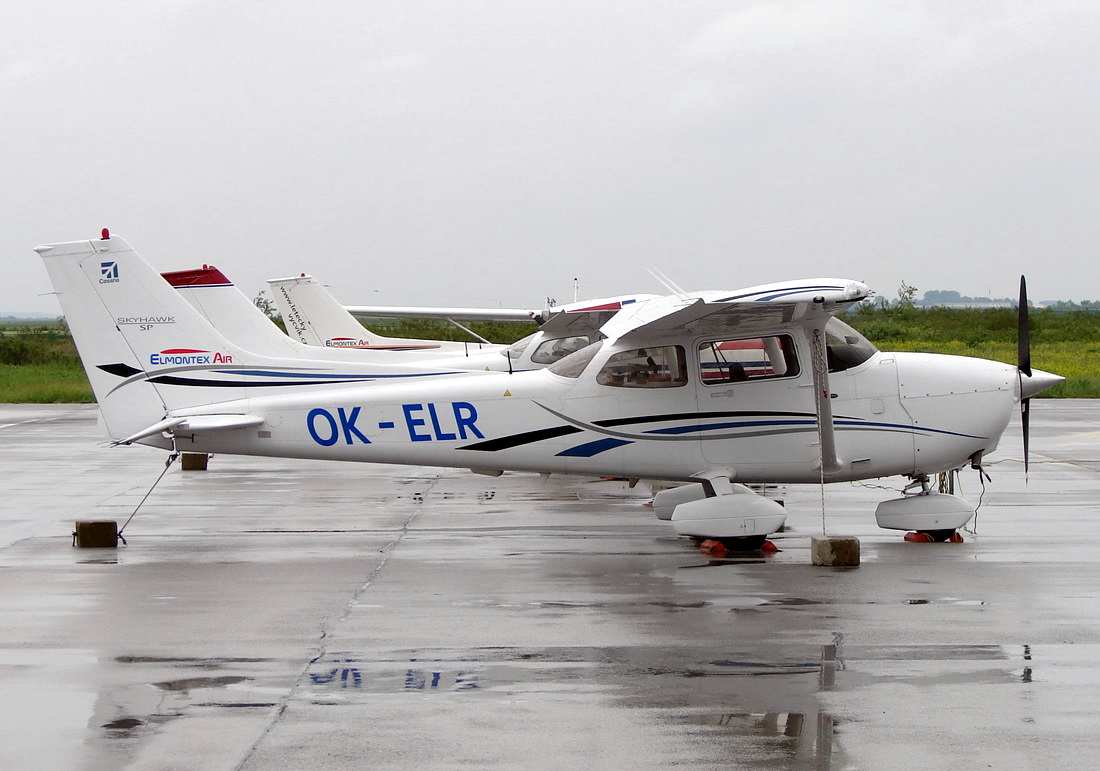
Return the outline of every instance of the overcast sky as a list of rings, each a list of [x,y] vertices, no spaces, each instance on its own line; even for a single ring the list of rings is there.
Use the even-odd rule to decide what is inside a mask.
[[[347,0],[142,0],[6,0],[0,7],[0,159],[0,248],[6,280],[0,282],[0,312],[59,311],[34,245],[95,237],[103,226],[126,238],[160,271],[215,264],[252,297],[269,277],[311,272],[346,303],[540,306],[548,295],[567,302],[579,277],[581,297],[662,290],[645,268],[657,268],[687,289],[729,289],[798,277],[837,276],[858,279],[894,299],[900,284],[994,296],[1013,296],[1020,272],[1028,274],[1031,299],[1100,299],[1100,5],[1095,0],[892,2],[883,0],[695,1]]]

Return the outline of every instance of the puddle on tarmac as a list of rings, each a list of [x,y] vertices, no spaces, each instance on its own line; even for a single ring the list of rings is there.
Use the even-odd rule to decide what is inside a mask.
[[[206,669],[216,669],[228,664],[251,663],[262,663],[270,660],[263,658],[229,657],[210,658],[194,657],[167,657],[122,655],[115,658],[116,662],[126,664],[163,664],[205,668]]]
[[[188,678],[170,681],[152,683],[153,687],[167,691],[187,692],[193,690],[208,688],[221,688],[243,682],[250,679],[242,676],[222,676],[218,677],[208,677]]]
[[[269,709],[278,705],[272,698],[272,688],[258,683],[256,677],[247,674],[258,664],[265,664],[272,659],[247,657],[174,657],[131,655],[122,655],[114,658],[115,663],[148,672],[146,681],[111,690],[109,697],[100,706],[95,723],[112,743],[138,740],[148,730],[185,716],[195,709]],[[174,672],[185,676],[169,677]]]
[[[799,713],[761,712],[763,713],[735,713],[688,715],[680,718],[682,722],[698,725],[713,726],[724,728],[735,734],[746,736],[775,736],[800,737],[806,728],[806,714]]]

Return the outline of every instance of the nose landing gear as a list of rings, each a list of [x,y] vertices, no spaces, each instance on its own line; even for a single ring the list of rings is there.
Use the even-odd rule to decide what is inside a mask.
[[[882,502],[876,508],[876,520],[879,526],[888,529],[911,531],[904,539],[913,542],[962,542],[962,536],[957,533],[957,529],[963,527],[974,515],[975,507],[964,499],[952,494],[932,490],[927,475],[921,474],[903,490],[903,497]]]

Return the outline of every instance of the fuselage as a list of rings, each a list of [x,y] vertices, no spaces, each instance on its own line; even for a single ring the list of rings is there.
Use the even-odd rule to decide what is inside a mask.
[[[743,482],[815,482],[821,479],[818,429],[806,338],[786,332],[775,335],[785,349],[786,364],[756,365],[758,376],[736,381],[715,378],[716,355],[738,358],[753,367],[753,357],[766,357],[765,347],[715,355],[711,339],[700,337],[685,346],[683,336],[667,341],[683,359],[676,383],[652,377],[641,385],[616,382],[621,371],[629,375],[630,346],[622,343],[597,348],[578,374],[559,366],[537,371],[434,378],[415,383],[362,385],[236,400],[191,411],[251,414],[265,418],[259,429],[176,436],[178,448],[184,450],[556,473],[685,479],[705,468],[729,468]],[[829,482],[903,474],[927,474],[960,467],[976,453],[993,450],[1018,400],[1014,367],[986,360],[926,354],[876,352],[850,367],[837,363],[829,377],[839,467],[826,475]],[[641,351],[652,354],[663,348],[658,340]]]

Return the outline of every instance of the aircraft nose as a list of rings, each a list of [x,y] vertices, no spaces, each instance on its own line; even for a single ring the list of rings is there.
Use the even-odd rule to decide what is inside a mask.
[[[1021,373],[1021,398],[1030,398],[1043,391],[1059,383],[1064,382],[1065,378],[1055,374],[1036,369],[1033,369],[1030,377]]]

